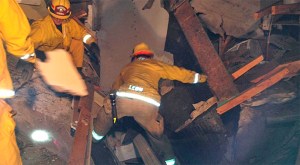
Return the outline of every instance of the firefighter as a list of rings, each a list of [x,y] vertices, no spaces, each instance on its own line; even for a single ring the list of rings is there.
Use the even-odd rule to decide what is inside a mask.
[[[159,113],[160,100],[161,98],[158,91],[158,84],[160,79],[178,80],[184,83],[204,83],[207,79],[206,75],[202,74],[172,65],[169,65],[159,61],[152,59],[154,55],[153,51],[145,43],[141,43],[136,45],[133,51],[131,62],[121,70],[121,72],[115,81],[112,87],[115,92],[116,90],[116,100],[117,118],[121,118],[125,116],[132,116],[148,133],[150,141],[155,151],[162,159],[166,161],[174,158],[171,146],[164,132],[164,123],[163,118]],[[113,123],[111,106],[109,103],[108,99],[105,99],[104,106],[100,111],[99,109],[97,116],[94,121],[94,128],[93,132],[94,140],[100,140],[109,130]]]
[[[33,64],[35,61],[36,56],[34,50],[34,46],[31,40],[28,36],[30,32],[30,26],[26,17],[22,10],[18,4],[15,0],[1,0],[0,3],[0,152],[1,150],[0,159],[0,165],[18,165],[22,164],[19,150],[17,144],[14,130],[16,125],[12,117],[12,108],[6,103],[5,98],[12,98],[15,94],[13,87],[12,80],[7,66],[6,51],[15,56],[21,59],[18,64],[23,63],[17,67],[23,73],[22,75],[23,81],[28,81],[31,77],[33,70]]]
[[[95,43],[95,39],[81,26],[73,19],[69,17],[71,16],[70,4],[69,0],[51,0],[50,4],[48,7],[49,15],[42,19],[36,21],[32,23],[30,36],[34,43],[34,48],[43,51],[50,51],[56,49],[64,49],[69,52],[72,56],[73,61],[79,72],[82,74],[81,69],[82,69],[84,53],[84,44],[88,45],[88,48],[93,56],[93,59],[99,62],[99,58],[100,52],[98,45]]]

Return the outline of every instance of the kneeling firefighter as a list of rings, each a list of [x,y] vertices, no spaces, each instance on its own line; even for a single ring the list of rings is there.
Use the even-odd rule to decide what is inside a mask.
[[[171,160],[176,160],[170,144],[166,135],[164,135],[164,122],[163,118],[159,113],[160,100],[161,98],[158,91],[159,81],[161,79],[177,80],[186,83],[202,83],[206,82],[207,76],[199,73],[172,65],[169,65],[153,59],[154,53],[145,43],[137,44],[133,50],[131,62],[121,70],[121,72],[113,84],[112,88],[116,93],[116,100],[117,118],[119,119],[126,116],[130,116],[134,118],[146,131],[150,142],[154,151],[160,159],[163,159],[165,164]],[[100,140],[109,130],[113,124],[112,118],[116,117],[109,100],[109,98],[106,98],[102,109],[98,112],[97,116],[94,120],[93,138]]]

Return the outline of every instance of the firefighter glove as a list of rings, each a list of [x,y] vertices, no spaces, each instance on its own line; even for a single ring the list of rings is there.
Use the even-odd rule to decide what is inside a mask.
[[[21,74],[21,77],[20,84],[24,84],[30,80],[33,74],[34,68],[34,64],[20,59],[17,63],[16,67],[17,71]]]
[[[35,50],[36,58],[40,59],[43,63],[44,62],[46,61],[46,56],[44,52],[39,50]]]
[[[199,78],[198,82],[201,83],[203,83],[207,81],[207,76],[203,74],[199,74]]]

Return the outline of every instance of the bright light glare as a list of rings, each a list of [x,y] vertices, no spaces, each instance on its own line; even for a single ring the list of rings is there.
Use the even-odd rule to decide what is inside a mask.
[[[170,160],[166,160],[165,163],[168,165],[175,165],[175,161],[176,163],[175,159],[168,159]]]
[[[35,141],[40,142],[45,142],[50,140],[49,133],[44,130],[36,130],[31,134],[31,138]]]

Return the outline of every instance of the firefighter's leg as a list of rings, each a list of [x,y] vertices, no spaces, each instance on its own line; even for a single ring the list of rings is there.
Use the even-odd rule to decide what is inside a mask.
[[[117,114],[118,118],[121,118],[125,116],[131,116],[146,130],[147,130],[152,133],[153,136],[159,137],[162,135],[164,127],[163,124],[163,120],[157,120],[158,112],[158,107],[148,103],[146,103],[143,101],[133,99],[123,98],[117,98]]]
[[[69,52],[71,53],[74,64],[77,68],[82,68],[83,64],[84,52],[84,45],[82,41],[80,40],[78,40],[72,39]]]
[[[158,107],[154,105],[138,100],[124,98],[121,98],[117,99],[117,105],[118,117],[129,116],[133,116],[134,118],[148,133],[152,148],[157,155],[161,160],[162,162],[174,159],[175,161],[175,157],[170,143],[167,137],[163,134],[164,128],[164,122],[162,117],[158,112]]]
[[[11,108],[4,100],[0,99],[0,152],[1,150],[0,159],[0,165],[10,165],[8,164],[15,165],[21,165],[22,163],[20,154],[19,149],[16,142],[15,130],[15,123],[10,112]]]
[[[112,117],[111,110],[107,110],[108,107],[105,106],[100,108],[97,114],[97,117],[93,120],[93,124],[94,128],[92,133],[93,137],[93,141],[95,142],[99,141],[105,136],[112,126],[113,125],[112,121]],[[106,107],[106,111],[105,109]]]
[[[153,150],[161,160],[163,162],[170,164],[175,164],[176,160],[170,141],[169,141],[167,136],[163,133],[164,131],[164,122],[163,118],[158,112],[158,110],[152,111],[150,110],[152,109],[147,109],[150,111],[144,111],[148,113],[143,113],[142,115],[135,115],[135,118],[137,121],[139,123],[146,129],[151,146]],[[178,165],[178,160],[177,163]]]

